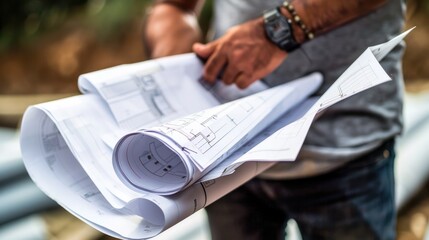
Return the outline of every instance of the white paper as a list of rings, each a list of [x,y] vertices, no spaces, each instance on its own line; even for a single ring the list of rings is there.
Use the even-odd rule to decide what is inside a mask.
[[[416,27],[413,27],[408,30],[404,32],[387,42],[374,46],[369,47],[369,48],[374,55],[377,60],[380,61],[397,45]]]
[[[201,84],[202,64],[193,53],[116,67],[82,75],[78,82],[82,95],[31,106],[26,110],[23,118],[20,137],[23,160],[29,174],[38,187],[72,214],[104,233],[114,237],[126,239],[147,239],[155,236],[246,182],[277,162],[295,160],[314,117],[328,107],[354,94],[382,83],[390,79],[377,62],[406,36],[407,32],[389,42],[368,48],[320,98],[308,98],[318,85],[317,80],[308,80],[309,88],[304,90],[299,81],[266,90],[266,86],[261,83],[254,84],[246,91],[220,84],[213,86]],[[137,178],[129,182],[127,171],[139,170],[130,168],[124,172],[118,167],[113,159],[120,145],[136,136],[149,138],[134,142],[136,161],[148,156],[138,152],[140,143],[147,144],[147,149],[157,154],[160,160],[166,160],[180,156],[174,169],[177,175],[188,178],[168,189],[162,189],[161,194],[154,188],[152,193],[139,189]],[[215,120],[225,124],[220,117],[228,117],[239,123],[246,123],[235,132],[233,128],[225,131],[222,139],[209,148],[184,136],[195,133],[189,126],[195,126],[204,140],[213,139],[204,127],[215,130]],[[195,122],[187,122],[178,128],[171,125],[182,119],[189,119],[190,115]],[[249,106],[246,118],[236,112]],[[205,126],[199,117],[203,117],[211,123]],[[142,181],[148,181],[147,176],[140,176]],[[139,167],[130,157],[129,163]],[[223,101],[236,100],[222,105]]]
[[[318,89],[322,81],[322,76],[318,74],[311,75],[277,87],[212,108],[165,123],[159,126],[131,133],[123,137],[118,143],[114,151],[113,159],[116,172],[130,188],[162,194],[170,194],[177,193],[196,181],[226,159],[234,152],[270,125],[282,115],[301,102]]]

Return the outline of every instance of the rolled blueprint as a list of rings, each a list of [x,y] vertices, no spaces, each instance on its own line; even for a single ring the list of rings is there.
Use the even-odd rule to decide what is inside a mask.
[[[320,79],[303,78],[281,86],[256,93],[225,104],[199,83],[202,72],[202,65],[194,55],[182,55],[117,67],[80,76],[79,87],[84,94],[28,107],[22,121],[20,141],[23,160],[29,175],[39,188],[64,208],[93,227],[110,236],[127,239],[145,239],[155,236],[249,180],[276,162],[295,160],[316,114],[332,105],[364,90],[390,80],[378,62],[407,35],[407,31],[388,42],[368,48],[332,85],[320,98],[303,100],[316,88]]]
[[[321,83],[322,77],[320,73],[314,73],[305,77],[249,96],[164,123],[158,126],[130,133],[121,138],[115,147],[113,155],[113,163],[116,173],[124,183],[130,187],[138,190],[167,195],[176,193],[191,185],[227,158],[236,150],[245,144],[282,115],[306,99],[317,90]]]

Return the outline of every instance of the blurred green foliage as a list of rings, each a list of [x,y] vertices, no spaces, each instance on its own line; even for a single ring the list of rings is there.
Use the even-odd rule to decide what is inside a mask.
[[[91,28],[97,32],[97,36],[102,37],[110,37],[110,34],[120,29],[124,24],[134,17],[141,17],[145,8],[152,1],[138,0],[40,0],[4,0],[0,2],[0,51],[12,46],[30,42],[36,37],[43,33],[60,29],[67,23],[80,24]]]
[[[110,39],[120,32],[130,30],[123,27],[132,19],[137,17],[142,19],[146,9],[154,1],[148,0],[4,0],[0,2],[0,52],[13,46],[17,46],[30,43],[39,36],[47,32],[60,30],[67,24],[73,24],[87,27],[94,31],[99,39]],[[212,0],[206,0],[202,13],[199,20],[204,34],[208,31],[212,14]]]
[[[211,22],[211,19],[213,15],[212,9],[213,11],[213,0],[205,0],[205,4],[202,10],[201,14],[199,18],[199,22],[204,36],[206,36],[209,30]]]
[[[89,1],[85,0],[51,0],[39,1],[35,0],[19,1],[7,0],[0,2],[0,49],[3,49],[13,44],[20,43],[33,36],[39,32],[48,29],[56,27],[60,24],[63,23],[73,9],[84,5]]]
[[[121,27],[132,18],[144,15],[144,9],[153,2],[150,0],[4,0],[0,2],[0,51],[12,46],[30,42],[39,35],[48,31],[61,29],[64,25],[71,20],[92,28],[100,38],[109,38],[119,31],[127,30]],[[207,0],[199,20],[204,34],[208,31],[212,14],[212,5],[214,0]],[[413,6],[412,13],[418,13],[429,14],[429,0],[408,0],[407,3]]]

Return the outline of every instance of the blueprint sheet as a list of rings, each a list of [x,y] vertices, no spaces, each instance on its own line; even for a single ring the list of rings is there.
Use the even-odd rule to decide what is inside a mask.
[[[201,85],[202,64],[192,53],[132,64],[123,65],[82,75],[79,79],[79,87],[83,94],[29,107],[24,114],[20,136],[22,156],[28,173],[39,188],[71,213],[95,228],[111,236],[124,239],[144,239],[153,237],[221,197],[257,175],[279,161],[291,161],[295,160],[310,126],[316,115],[334,103],[391,79],[377,62],[406,36],[407,31],[390,42],[368,48],[320,98],[308,98],[321,82],[321,75],[316,73],[268,90],[262,82],[257,82],[245,91],[219,83],[214,86]]]

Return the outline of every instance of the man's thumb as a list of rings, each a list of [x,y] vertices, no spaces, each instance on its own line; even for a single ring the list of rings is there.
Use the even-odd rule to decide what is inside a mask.
[[[196,43],[194,44],[193,45],[193,51],[199,56],[204,59],[207,59],[214,51],[215,47],[214,47],[215,45],[211,43],[206,44]]]

